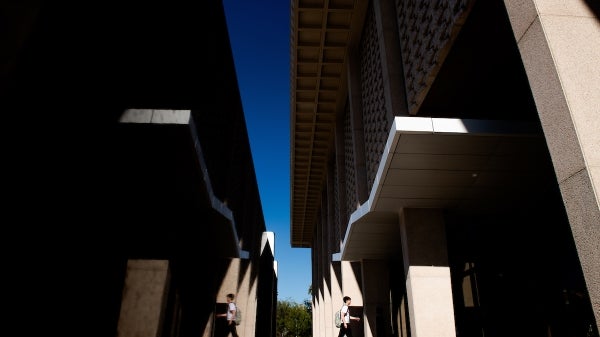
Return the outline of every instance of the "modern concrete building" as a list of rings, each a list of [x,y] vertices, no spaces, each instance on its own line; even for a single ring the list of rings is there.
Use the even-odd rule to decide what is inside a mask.
[[[291,246],[312,249],[313,336],[337,337],[333,313],[341,308],[343,295],[352,297],[352,313],[363,318],[354,328],[354,336],[598,336],[600,309],[600,6],[597,1],[501,0],[451,0],[429,1],[387,0],[291,0]]]
[[[273,233],[266,231],[222,2],[213,0],[199,4],[165,3],[26,1],[0,4],[1,45],[0,110],[3,116],[3,261],[3,299],[6,328],[21,336],[52,335],[140,337],[175,336],[220,336],[226,320],[215,315],[225,312],[226,294],[233,293],[243,314],[240,336],[274,336],[277,280]]]

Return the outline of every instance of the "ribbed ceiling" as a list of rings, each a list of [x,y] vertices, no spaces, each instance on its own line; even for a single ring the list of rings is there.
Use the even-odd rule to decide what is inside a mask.
[[[347,90],[345,82],[347,54],[348,48],[357,35],[352,32],[352,27],[356,27],[357,13],[364,13],[364,8],[359,9],[355,6],[365,6],[366,1],[342,0],[325,1],[311,0],[292,1],[291,72],[291,126],[292,130],[291,151],[291,247],[311,247],[313,229],[320,203],[324,177],[327,172],[327,163],[337,114],[343,109]]]

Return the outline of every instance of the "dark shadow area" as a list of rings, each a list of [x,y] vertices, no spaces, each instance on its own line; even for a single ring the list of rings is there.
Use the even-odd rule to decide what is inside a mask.
[[[600,19],[600,3],[599,1],[591,0],[585,0],[585,2],[586,4],[595,15],[597,19]]]
[[[253,252],[265,227],[252,162],[222,4],[219,0],[195,4],[111,2],[95,3],[68,1],[29,1],[0,4],[0,103],[5,129],[2,146],[5,177],[2,185],[7,197],[4,234],[14,246],[5,252],[11,261],[6,274],[11,292],[10,311],[20,314],[31,307],[19,328],[22,334],[115,336],[128,259],[169,259],[172,286],[167,303],[168,313],[163,323],[163,333],[180,336],[201,336],[215,307],[216,282],[224,278],[227,263],[220,259],[232,255],[226,247],[239,245],[233,235],[243,239],[244,249]],[[200,168],[196,140],[189,125],[120,125],[117,119],[128,109],[191,109],[200,137],[209,180]],[[227,200],[236,220],[232,223],[212,208],[209,183],[219,201]],[[259,277],[256,269],[251,277]]]
[[[495,336],[559,337],[576,336],[580,337],[597,336],[595,321],[568,221],[556,184],[539,196],[544,202],[513,209],[510,215],[491,214],[484,217],[471,217],[449,212],[447,228],[457,335],[472,337]]]
[[[419,117],[437,117],[510,120],[527,121],[539,123],[538,115],[518,49],[503,1],[497,0],[477,1],[455,41],[419,111]]]

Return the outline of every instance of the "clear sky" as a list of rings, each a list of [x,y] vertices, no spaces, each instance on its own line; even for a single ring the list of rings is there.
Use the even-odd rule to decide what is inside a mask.
[[[223,0],[237,75],[250,141],[253,158],[267,230],[274,232],[275,238],[275,258],[278,262],[278,300],[289,300],[300,303],[310,298],[308,291],[311,281],[310,248],[291,248],[290,239],[290,37],[290,0]]]

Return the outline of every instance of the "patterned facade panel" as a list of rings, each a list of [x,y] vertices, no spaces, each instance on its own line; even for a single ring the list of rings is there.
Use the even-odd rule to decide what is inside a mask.
[[[334,165],[330,165],[328,169],[327,177],[328,183],[327,194],[326,192],[327,200],[328,213],[327,222],[327,231],[326,235],[328,243],[327,242],[329,255],[327,256],[331,257],[331,253],[336,241],[337,233],[334,231],[336,226],[336,196],[334,191],[336,183],[334,171],[335,170]]]
[[[334,174],[334,182],[333,192],[334,212],[333,235],[330,236],[333,238],[332,247],[340,247],[340,242],[342,217],[340,204],[341,202],[340,190],[338,182],[339,182],[339,168],[336,161],[334,161],[333,176]]]
[[[330,256],[328,247],[329,245],[329,237],[328,233],[330,228],[328,219],[329,219],[328,205],[329,201],[327,190],[328,189],[324,188],[321,195],[321,205],[320,220],[321,226],[319,236],[320,240],[319,244],[321,245],[323,254],[321,255],[322,265],[324,267],[328,265]],[[323,268],[322,272],[324,277],[328,268],[327,268]]]
[[[451,46],[452,42],[475,0],[440,0],[430,1],[396,0],[397,21],[398,25],[409,108],[410,114],[416,114],[446,55]]]
[[[386,143],[390,120],[389,115],[386,111],[383,77],[380,48],[379,44],[374,12],[371,6],[366,18],[363,33],[360,44],[360,68],[362,107],[362,113],[364,133],[367,179],[367,186],[372,186],[376,175],[378,166]]]
[[[342,226],[340,230],[341,235],[346,232],[347,220],[354,209],[356,209],[356,205],[358,201],[356,188],[355,155],[354,151],[350,112],[349,108],[346,108],[344,120],[344,157],[345,167],[346,205],[346,210],[347,214],[341,215],[346,217],[341,221]]]

